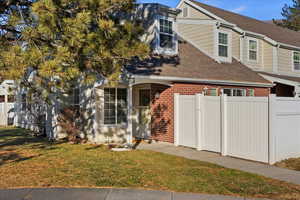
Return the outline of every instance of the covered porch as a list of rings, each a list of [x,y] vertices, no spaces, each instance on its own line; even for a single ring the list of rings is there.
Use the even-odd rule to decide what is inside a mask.
[[[95,119],[96,123],[95,141],[98,143],[128,143],[130,144],[137,140],[163,140],[164,135],[169,131],[170,119],[172,112],[169,111],[173,108],[173,102],[169,102],[169,99],[172,95],[171,90],[171,84],[168,82],[140,80],[136,79],[127,84],[121,83],[113,87],[105,84],[96,88],[95,90],[96,108],[96,115]]]
[[[270,81],[274,84],[273,88],[271,88],[271,93],[274,94],[279,97],[300,97],[300,77],[293,77],[281,75],[265,73],[261,73],[262,76],[266,79]]]

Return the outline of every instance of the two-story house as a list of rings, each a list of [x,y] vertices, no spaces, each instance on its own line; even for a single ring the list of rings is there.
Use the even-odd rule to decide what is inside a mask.
[[[274,65],[279,72],[280,59],[276,59],[280,54],[282,46],[276,46],[275,41],[261,34],[251,32],[246,28],[248,21],[242,28],[225,18],[232,15],[237,17],[239,22],[239,15],[208,6],[199,4],[195,1],[182,0],[176,9],[158,4],[139,4],[134,15],[142,21],[147,32],[142,39],[152,47],[152,56],[145,60],[135,60],[129,65],[124,67],[124,75],[117,86],[113,87],[104,80],[100,80],[90,87],[80,88],[79,96],[77,104],[87,112],[84,116],[86,126],[82,130],[90,141],[98,143],[131,143],[135,138],[150,139],[167,142],[174,143],[174,93],[193,95],[197,93],[202,93],[206,95],[216,96],[222,93],[232,96],[268,96],[274,85],[272,81]],[[47,108],[46,127],[48,136],[55,138],[64,137],[63,131],[58,127],[56,119],[59,111],[54,106]],[[25,117],[19,117],[18,125],[25,127],[30,127]],[[259,75],[259,71],[266,71],[265,78]],[[19,110],[20,112],[22,103],[19,96]],[[255,20],[258,24],[263,23]],[[218,14],[223,12],[224,16]]]
[[[178,34],[180,35],[213,59],[219,62],[230,62],[234,59],[255,71],[259,72],[265,78],[275,84],[271,92],[280,96],[288,96],[286,97],[300,96],[300,33],[283,28],[275,25],[237,14],[221,9],[204,4],[194,0],[182,0],[177,7],[182,11],[177,18],[177,22]]]

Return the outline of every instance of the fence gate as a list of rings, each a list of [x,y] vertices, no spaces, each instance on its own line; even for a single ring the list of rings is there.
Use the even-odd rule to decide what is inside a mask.
[[[193,95],[177,95],[175,101],[175,106],[178,108],[175,108],[175,115],[177,119],[175,121],[175,126],[177,126],[177,145],[185,146],[188,147],[195,148],[197,147],[197,143],[196,122],[195,118],[196,112],[196,97]]]
[[[202,121],[201,125],[202,131],[201,142],[202,150],[204,150],[221,153],[221,97],[217,96],[203,96],[201,97],[200,98],[200,111],[202,115],[201,117]]]
[[[226,107],[223,112],[225,116],[224,119],[226,135],[225,142],[228,155],[245,159],[258,161],[267,163],[269,158],[268,125],[268,97],[228,97],[224,104]]]
[[[300,157],[300,98],[282,98],[273,96],[275,97],[271,97],[271,104],[270,106],[271,110],[270,119],[271,125],[270,123],[271,133],[271,148],[273,153],[271,162],[274,163],[286,159],[291,158],[295,158]]]

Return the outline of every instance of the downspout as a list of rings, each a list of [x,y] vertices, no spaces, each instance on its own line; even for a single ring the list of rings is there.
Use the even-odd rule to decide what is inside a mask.
[[[243,60],[244,54],[243,56],[244,50],[243,52],[244,48],[244,39],[246,35],[246,34],[244,31],[243,33],[240,37],[240,62],[243,63],[244,59]]]

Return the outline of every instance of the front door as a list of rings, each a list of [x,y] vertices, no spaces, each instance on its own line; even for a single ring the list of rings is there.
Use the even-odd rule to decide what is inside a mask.
[[[151,90],[149,89],[139,89],[138,92],[138,102],[137,106],[135,108],[136,123],[135,132],[135,137],[137,138],[144,139],[148,139],[151,135],[151,127],[150,129],[151,117],[150,105],[151,99]]]

